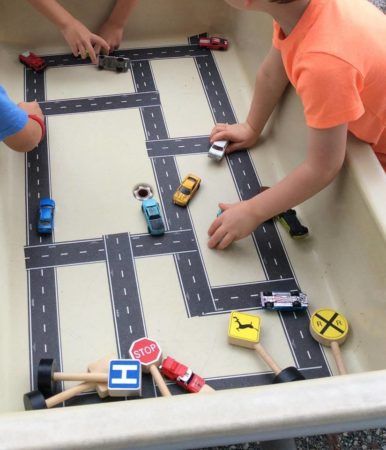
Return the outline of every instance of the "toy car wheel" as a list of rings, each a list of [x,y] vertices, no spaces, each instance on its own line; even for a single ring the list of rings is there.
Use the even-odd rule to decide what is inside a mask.
[[[117,74],[118,73],[122,73],[123,71],[123,69],[118,67],[116,69]]]
[[[98,66],[98,70],[103,70],[104,68],[102,66]]]
[[[276,375],[273,381],[273,384],[281,383],[285,383],[295,381],[304,380],[305,378],[296,367],[288,367],[284,369],[277,375]]]
[[[291,290],[290,293],[292,296],[298,296],[300,295],[300,291],[298,290]]]
[[[270,309],[272,309],[274,305],[273,306],[273,302],[265,302],[265,308]]]
[[[272,296],[272,292],[270,291],[263,291],[262,295],[265,296]]]
[[[301,302],[299,301],[295,301],[292,303],[293,307],[298,307],[296,308],[301,307]]]

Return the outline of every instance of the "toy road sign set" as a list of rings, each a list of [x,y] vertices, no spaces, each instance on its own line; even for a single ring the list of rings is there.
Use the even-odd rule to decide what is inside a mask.
[[[334,315],[325,311],[319,312],[309,335],[308,296],[301,291],[275,220],[269,220],[253,232],[253,243],[262,274],[256,281],[212,286],[197,237],[199,232],[193,209],[212,194],[197,169],[177,165],[179,155],[200,155],[202,165],[199,169],[229,170],[240,200],[245,200],[262,189],[249,151],[228,153],[228,141],[209,142],[209,136],[170,137],[162,106],[163,98],[157,90],[157,74],[152,69],[153,60],[192,60],[206,100],[217,123],[236,123],[236,118],[212,50],[226,50],[229,44],[226,39],[201,35],[190,38],[188,45],[120,50],[117,55],[100,55],[97,69],[93,76],[132,81],[136,92],[101,96],[46,100],[47,86],[51,79],[43,72],[52,68],[62,71],[90,65],[88,61],[68,55],[50,55],[42,59],[29,51],[19,56],[25,67],[25,101],[38,101],[46,117],[130,109],[136,109],[140,118],[147,154],[154,177],[153,184],[137,178],[142,174],[128,172],[128,181],[134,185],[129,201],[136,202],[140,232],[133,235],[129,229],[80,239],[75,228],[75,239],[57,240],[64,216],[61,210],[62,198],[51,199],[53,174],[51,164],[54,149],[55,120],[46,120],[50,130],[37,149],[26,155],[26,199],[27,241],[24,251],[28,282],[27,294],[30,320],[31,390],[24,398],[25,409],[51,408],[58,405],[85,404],[111,398],[134,398],[183,393],[203,393],[221,389],[294,381],[331,375],[321,344],[330,346],[335,356],[343,340],[332,333],[346,329]],[[219,373],[204,373],[207,367],[197,364],[197,355],[203,353],[202,342],[192,338],[188,352],[201,375],[171,356],[164,356],[157,342],[145,336],[151,331],[147,323],[151,316],[142,305],[143,293],[137,264],[145,265],[160,256],[172,259],[180,297],[171,299],[154,289],[152,294],[166,310],[173,301],[182,301],[184,318],[177,317],[176,321],[200,318],[200,328],[210,330],[210,322],[229,314],[228,346],[224,327],[223,349],[235,356],[236,362],[231,369],[224,365]],[[79,358],[86,366],[68,371],[61,370],[72,365],[62,359],[61,308],[60,268],[94,266],[106,267],[106,294],[112,307],[107,318],[114,332],[116,353],[87,364],[88,358]],[[294,239],[308,235],[308,229],[301,224],[295,213],[289,210],[276,217]],[[284,330],[287,359],[274,346],[264,331],[264,321],[276,319],[279,332]],[[244,351],[233,346],[254,350],[259,358],[247,357],[248,369],[238,368],[237,357]],[[162,341],[162,327],[157,325],[157,335]],[[108,212],[114,221],[114,210]],[[94,201],[98,209],[98,193]],[[258,308],[260,315],[252,313]]]

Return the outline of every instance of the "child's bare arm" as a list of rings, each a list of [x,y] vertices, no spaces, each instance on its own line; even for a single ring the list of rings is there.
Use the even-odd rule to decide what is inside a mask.
[[[74,56],[80,55],[83,59],[87,57],[87,52],[94,64],[98,61],[94,50],[94,45],[98,45],[106,49],[107,53],[109,51],[109,47],[105,40],[99,36],[90,32],[86,26],[76,19],[64,8],[55,0],[29,0],[30,4],[36,8],[40,12],[59,28],[65,39],[68,43]]]
[[[103,24],[99,30],[98,34],[107,42],[110,48],[110,52],[118,49],[122,40],[124,27],[132,11],[139,0],[117,0],[108,19]],[[95,47],[96,53],[99,53],[101,49],[98,43]]]
[[[280,182],[271,188],[249,200],[232,205],[220,204],[220,208],[224,211],[212,224],[208,231],[210,238],[208,245],[212,248],[224,249],[232,242],[245,237],[255,230],[261,223],[288,209],[305,201],[323,189],[335,178],[343,163],[345,155],[347,138],[347,123],[333,128],[322,130],[309,128],[309,142],[307,156],[305,161]]]
[[[35,120],[29,119],[25,126],[18,132],[4,139],[4,143],[13,150],[21,152],[27,152],[32,150],[37,147],[42,138],[42,128]],[[40,107],[37,102],[23,102],[17,105],[29,115],[39,116],[42,121],[44,117]]]
[[[270,50],[265,58],[257,73],[253,98],[249,113],[246,122],[242,124],[226,125],[228,124],[217,124],[212,131],[211,136],[211,142],[224,139],[233,142],[228,148],[226,152],[230,152],[244,148],[249,147],[255,144],[269,118],[282,95],[289,81],[284,68],[280,52],[272,46]]]

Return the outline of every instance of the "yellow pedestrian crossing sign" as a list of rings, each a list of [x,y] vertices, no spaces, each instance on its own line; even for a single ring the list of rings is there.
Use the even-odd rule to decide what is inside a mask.
[[[343,343],[347,336],[349,329],[348,321],[343,315],[332,309],[326,308],[322,308],[314,312],[311,317],[310,324],[310,330],[314,338],[325,345],[329,345],[329,343],[334,342]]]
[[[230,316],[228,331],[228,339],[231,344],[242,346],[249,348],[254,348],[254,345],[258,343],[260,339],[260,317],[255,315],[247,314],[235,311],[233,311]]]

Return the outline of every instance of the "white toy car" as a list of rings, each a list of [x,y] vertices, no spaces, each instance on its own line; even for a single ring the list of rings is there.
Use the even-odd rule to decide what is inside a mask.
[[[267,309],[275,310],[288,311],[305,310],[308,306],[308,300],[307,295],[297,290],[293,290],[289,292],[261,292],[260,295],[261,304],[262,308]]]
[[[220,161],[224,156],[226,149],[229,145],[229,141],[223,140],[219,141],[215,141],[210,148],[208,152],[208,157],[209,157],[218,161]]]

